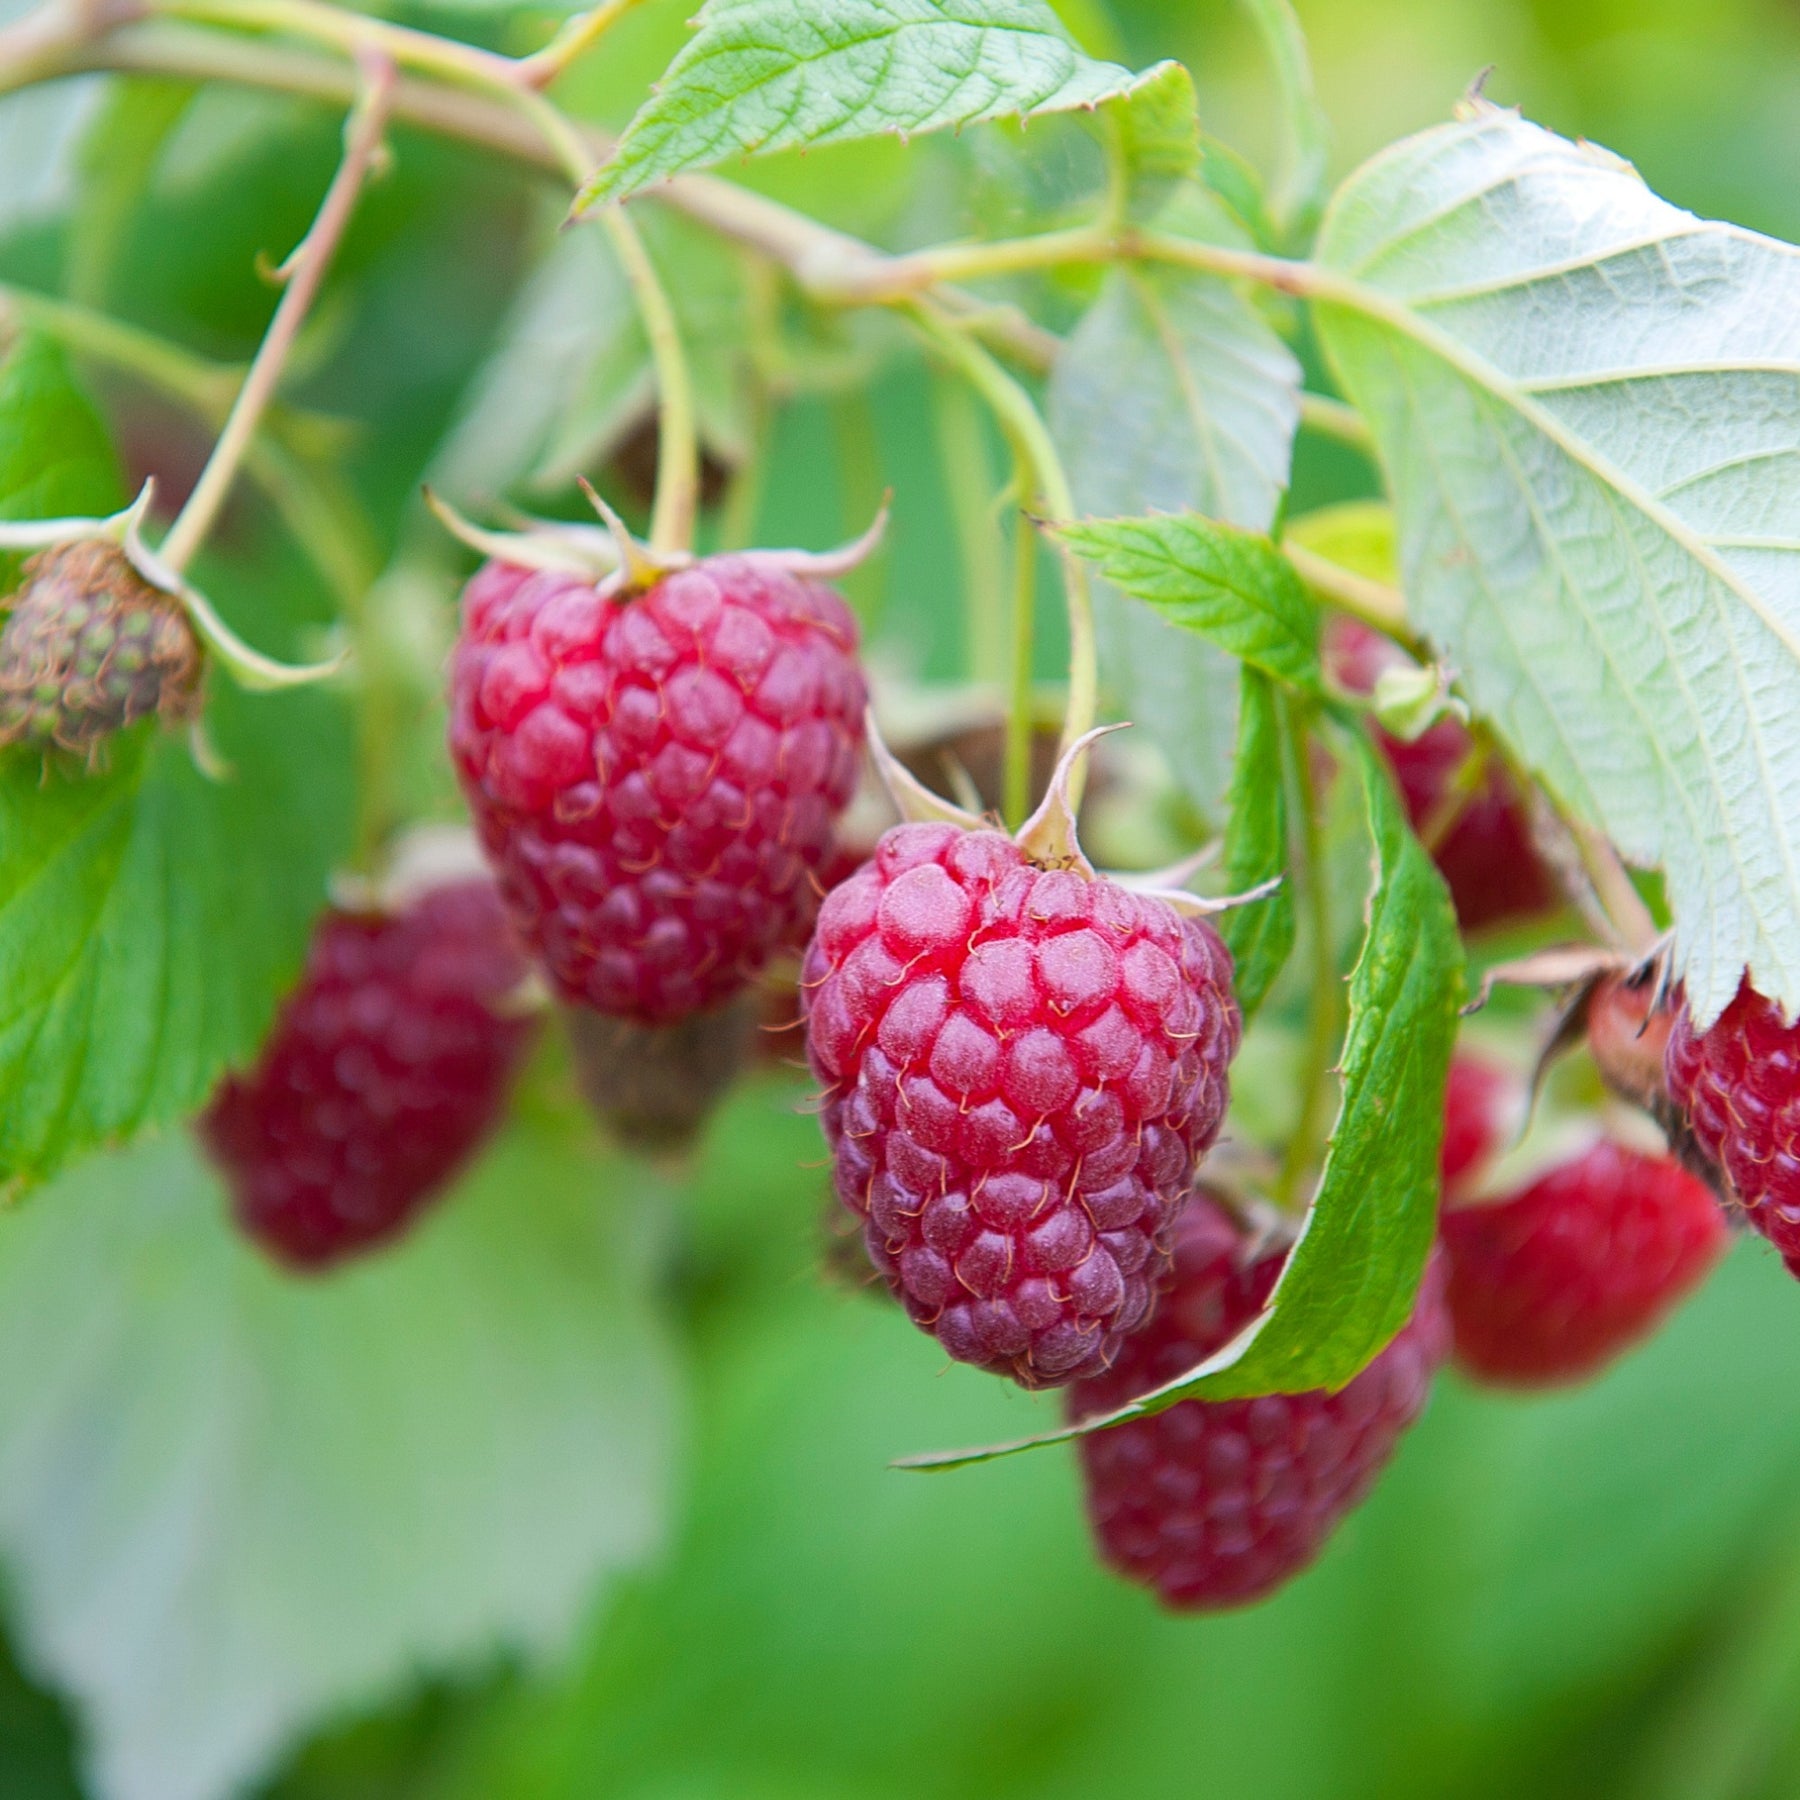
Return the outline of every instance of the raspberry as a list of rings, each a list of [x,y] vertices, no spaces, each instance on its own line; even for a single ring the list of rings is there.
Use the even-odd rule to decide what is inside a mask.
[[[1784,1025],[1778,1007],[1744,982],[1728,1007],[1705,1033],[1696,1033],[1684,1007],[1678,1010],[1668,1042],[1665,1070],[1670,1098],[1683,1115],[1697,1147],[1720,1169],[1751,1225],[1776,1246],[1789,1270],[1800,1277],[1800,1025]]]
[[[998,832],[913,823],[888,830],[869,863],[827,897],[802,975],[810,1059],[825,1089],[823,1119],[840,1199],[863,1220],[870,1258],[913,1318],[959,1360],[1012,1375],[1026,1387],[1056,1385],[1103,1367],[1148,1313],[1168,1265],[1168,1226],[1220,1124],[1240,1029],[1228,953],[1211,927],[1104,878],[1036,864]]]
[[[1655,1113],[1663,1113],[1666,1091],[1664,1068],[1673,1019],[1668,1009],[1652,1009],[1656,983],[1648,979],[1634,980],[1619,974],[1608,974],[1595,983],[1587,999],[1586,1028],[1589,1050],[1607,1086],[1620,1097]]]
[[[1189,1400],[1079,1440],[1089,1517],[1104,1561],[1126,1578],[1154,1589],[1166,1606],[1185,1611],[1221,1610],[1255,1601],[1311,1565],[1341,1518],[1361,1500],[1426,1402],[1430,1379],[1450,1347],[1435,1256],[1410,1322],[1344,1389],[1221,1401]],[[1279,1273],[1286,1251],[1257,1253],[1228,1214],[1201,1193],[1191,1202],[1175,1228],[1174,1284],[1148,1327],[1125,1343],[1113,1367],[1069,1391],[1069,1415],[1075,1421],[1114,1409],[1193,1368],[1259,1313]]]
[[[371,1247],[401,1231],[489,1134],[531,1033],[530,1022],[495,1010],[526,972],[491,882],[476,879],[433,888],[399,915],[329,912],[314,931],[305,974],[287,1002],[253,1072],[226,1079],[201,1120],[201,1134],[227,1177],[243,1229],[278,1260],[298,1268],[319,1268]]]
[[[1555,904],[1556,889],[1534,846],[1521,797],[1502,768],[1490,767],[1477,791],[1461,803],[1454,822],[1436,842],[1432,855],[1450,890],[1462,928],[1469,931],[1540,913]],[[1471,741],[1463,726],[1448,719],[1437,722],[1410,744],[1377,727],[1375,732],[1393,771],[1415,831],[1431,831],[1454,780],[1470,753]],[[1350,620],[1335,621],[1326,648],[1336,678],[1352,692],[1369,693],[1383,668],[1399,655],[1372,629]]]
[[[1728,1231],[1710,1190],[1668,1157],[1650,1157],[1611,1141],[1600,1141],[1579,1156],[1551,1168],[1520,1193],[1498,1202],[1450,1210],[1441,1219],[1441,1241],[1450,1266],[1447,1293],[1458,1362],[1480,1381],[1507,1386],[1535,1387],[1585,1379],[1648,1334],[1712,1267],[1724,1248]]]
[[[1507,1133],[1516,1098],[1514,1083],[1506,1071],[1480,1058],[1459,1051],[1451,1061],[1447,1082],[1445,1130],[1440,1155],[1441,1186],[1445,1195],[1454,1197],[1474,1182]]]
[[[468,585],[453,666],[450,746],[481,836],[516,923],[567,999],[646,1024],[669,1024],[734,997],[777,949],[801,944],[817,907],[816,873],[830,853],[835,815],[849,802],[857,777],[866,687],[855,658],[856,625],[835,592],[749,557],[715,557],[664,579],[637,597],[610,598],[576,576],[488,563]]]
[[[58,545],[31,558],[0,634],[0,743],[92,753],[104,739],[153,712],[170,722],[190,718],[198,711],[203,654],[180,603],[144,582],[117,544],[87,538]]]

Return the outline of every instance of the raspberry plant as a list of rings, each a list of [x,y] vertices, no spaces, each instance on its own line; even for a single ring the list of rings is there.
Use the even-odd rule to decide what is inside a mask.
[[[248,1619],[234,1614],[263,1479],[327,1485],[334,1398],[270,1378],[249,1410],[182,1389],[242,1471],[194,1586],[145,1581],[122,1662],[61,1625],[73,1581],[51,1524],[0,1527],[37,1657],[89,1710],[104,1792],[230,1792],[300,1728],[419,1663],[449,1667],[473,1645],[553,1646],[580,1596],[652,1543],[674,1410],[660,1319],[692,1270],[682,1192],[714,1109],[796,1092],[750,1070],[758,1016],[800,1013],[835,1190],[880,1281],[952,1358],[1072,1397],[1010,1443],[903,1458],[940,1468],[1079,1437],[1104,1554],[1179,1606],[1251,1599],[1302,1568],[1417,1415],[1442,1345],[1441,1278],[1468,1366],[1509,1381],[1588,1373],[1702,1277],[1738,1213],[1790,1252],[1800,942],[1800,669],[1789,604],[1800,252],[1660,201],[1627,164],[1479,96],[1331,184],[1296,22],[1282,0],[1252,0],[1285,104],[1283,165],[1268,182],[1202,129],[1193,76],[1176,61],[1131,70],[1037,0],[705,0],[687,36],[655,5],[387,19],[322,0],[51,0],[0,29],[0,96],[103,76],[67,216],[0,286],[0,992],[0,1174],[41,1289],[65,1265],[165,1337],[197,1315],[259,1371],[370,1303],[366,1343],[421,1411],[460,1339],[401,1335],[423,1290],[470,1319],[475,1441],[417,1430],[432,1483],[534,1498],[455,1512],[453,1591],[409,1564],[363,1627],[376,1534]],[[164,165],[209,143],[195,96],[342,112],[342,141],[283,170],[296,204],[266,222],[279,294],[241,364],[212,360],[166,301],[187,271]],[[1450,1067],[1459,1007],[1494,986],[1561,992],[1558,1010],[1509,1000],[1492,1029],[1521,1064],[1584,1038],[1599,1069],[1575,1109],[1666,1142],[1556,1169],[1479,1060]],[[441,967],[386,896],[422,826],[448,833],[459,878],[484,855],[512,923]],[[190,1365],[72,1351],[65,1400],[32,1441],[83,1442],[94,1366],[135,1421]],[[562,1432],[633,1470],[583,1522],[547,1449]],[[225,1187],[249,1233],[292,1262],[360,1266],[310,1285],[232,1261]],[[794,474],[796,420],[832,419],[838,517]],[[930,393],[931,454],[884,455],[879,396]],[[1295,458],[1313,440],[1357,461],[1357,498],[1314,504]],[[161,1694],[217,1651],[231,1642],[235,1674],[188,1719]],[[145,393],[209,445],[197,468],[134,428]],[[195,1243],[231,1277],[191,1290],[133,1276]],[[98,1253],[73,1224],[138,1189],[160,1198]],[[776,1206],[813,1229],[819,1183],[798,1154]],[[595,1329],[567,1272],[602,1269],[620,1322]],[[395,305],[364,279],[402,241],[421,257]],[[0,1331],[68,1332],[20,1280]],[[494,1548],[512,1531],[543,1549],[527,1580]],[[534,1014],[562,1019],[512,1092]],[[1527,1214],[1581,1252],[1505,1232]],[[957,566],[921,549],[935,507]]]

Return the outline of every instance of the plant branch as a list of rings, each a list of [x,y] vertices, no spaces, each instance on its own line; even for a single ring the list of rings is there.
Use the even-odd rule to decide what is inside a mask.
[[[264,410],[277,389],[289,351],[317,293],[381,144],[393,83],[392,63],[370,60],[364,91],[346,125],[344,155],[312,226],[282,267],[287,286],[201,477],[160,549],[161,559],[179,573],[201,545],[227,495]]]
[[[1320,435],[1332,438],[1367,455],[1373,454],[1375,447],[1373,436],[1365,419],[1355,408],[1338,399],[1303,390],[1300,395],[1300,416],[1302,426]]]
[[[1404,597],[1398,589],[1345,568],[1292,539],[1282,539],[1280,549],[1308,590],[1329,606],[1356,619],[1403,646],[1415,660],[1424,663],[1432,660],[1428,647],[1406,620]]]
[[[605,34],[617,20],[638,4],[640,0],[606,0],[569,19],[546,46],[515,64],[517,79],[534,88],[546,88]]]

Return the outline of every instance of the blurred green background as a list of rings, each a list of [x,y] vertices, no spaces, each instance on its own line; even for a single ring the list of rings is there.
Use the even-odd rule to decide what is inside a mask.
[[[1055,1451],[932,1478],[888,1469],[892,1455],[1031,1430],[1043,1406],[939,1359],[888,1306],[819,1274],[823,1156],[797,1080],[772,1074],[749,1084],[712,1125],[692,1176],[667,1185],[606,1161],[591,1176],[665,1209],[663,1287],[691,1391],[664,1545],[593,1603],[563,1663],[525,1667],[474,1654],[456,1682],[423,1674],[327,1727],[262,1791],[291,1800],[795,1800],[1192,1795],[1198,1800],[1388,1800],[1431,1796],[1731,1800],[1800,1795],[1800,1521],[1800,1297],[1762,1246],[1743,1245],[1668,1332],[1590,1390],[1527,1404],[1478,1395],[1448,1378],[1393,1470],[1314,1572],[1251,1615],[1174,1621],[1093,1566],[1068,1457]],[[1800,239],[1800,7],[1767,0],[1301,0],[1340,172],[1394,136],[1439,120],[1484,67],[1490,96],[1626,155],[1673,201]],[[401,134],[396,174],[370,197],[346,249],[334,337],[302,397],[367,422],[345,469],[370,521],[372,569],[410,528],[409,498],[548,227],[538,194],[497,161]],[[331,168],[337,122],[305,104],[205,95],[169,145],[154,188],[96,266],[57,215],[27,218],[0,241],[0,277],[50,291],[68,288],[212,355],[245,355],[269,307],[253,256],[294,240]],[[901,361],[873,387],[873,467],[858,468],[859,402],[801,398],[779,416],[757,519],[762,541],[826,544],[859,525],[869,486],[899,488],[894,543],[865,595],[888,663],[940,676],[957,668],[960,576],[928,385]],[[1264,160],[1275,143],[1269,83],[1254,38],[1228,0],[1071,0],[1065,16],[1100,49],[1190,64],[1208,129]],[[779,162],[753,179],[888,242],[956,228],[931,186],[965,149],[883,147]],[[80,1794],[74,1721],[52,1690],[30,1684],[24,1643],[0,1669],[0,1793],[15,1800]],[[622,27],[586,97],[616,120],[677,43],[689,0],[654,0]],[[254,500],[243,503],[213,560],[282,587],[300,619],[329,617],[331,600]],[[1366,470],[1316,447],[1302,455],[1297,504],[1365,491]],[[438,27],[522,44],[543,24],[493,7],[407,14]],[[115,426],[137,417],[125,390],[106,394]],[[376,1521],[390,1496],[374,1481],[365,1502]]]

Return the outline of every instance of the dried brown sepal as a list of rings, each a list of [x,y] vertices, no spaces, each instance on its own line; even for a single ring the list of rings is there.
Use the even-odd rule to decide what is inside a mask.
[[[670,1026],[649,1026],[575,1006],[565,1010],[577,1078],[585,1101],[608,1132],[625,1147],[650,1155],[676,1154],[691,1148],[716,1105],[754,1053],[760,1020],[755,996],[746,996],[722,1008],[690,1016]]]
[[[83,538],[45,548],[29,560],[0,632],[0,744],[64,750],[93,757],[106,739],[151,714],[173,727],[199,716],[204,651],[180,601],[144,581],[120,545],[99,538]]]

